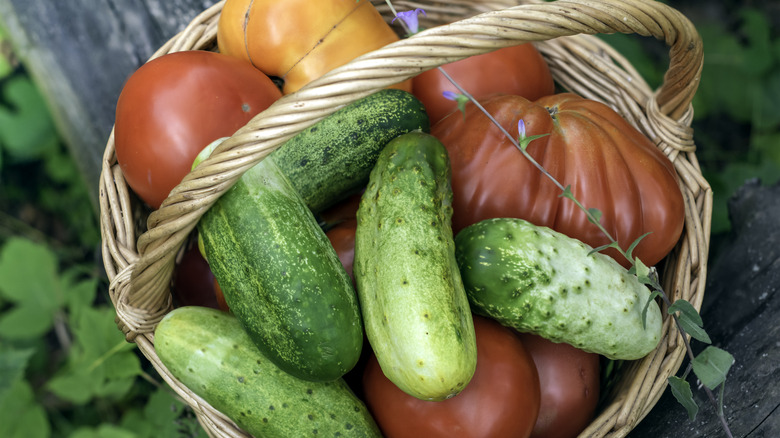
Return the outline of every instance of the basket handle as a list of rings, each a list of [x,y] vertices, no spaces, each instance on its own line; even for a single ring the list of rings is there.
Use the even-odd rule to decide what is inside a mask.
[[[147,323],[122,328],[131,340],[137,333],[152,331],[170,305],[169,286],[176,254],[205,211],[246,171],[285,141],[343,106],[381,89],[415,76],[421,72],[463,58],[526,42],[535,42],[579,34],[633,33],[662,40],[670,49],[670,64],[662,85],[654,95],[661,114],[677,120],[687,112],[698,84],[702,66],[702,45],[694,25],[678,11],[660,2],[641,0],[560,0],[550,3],[532,3],[480,14],[454,23],[432,28],[362,56],[332,71],[293,94],[283,97],[224,142],[174,189],[158,210],[151,214],[147,223],[148,230],[138,238],[139,257],[131,267],[131,275],[121,276],[116,304],[118,313],[147,314]],[[222,8],[222,2],[212,8]]]

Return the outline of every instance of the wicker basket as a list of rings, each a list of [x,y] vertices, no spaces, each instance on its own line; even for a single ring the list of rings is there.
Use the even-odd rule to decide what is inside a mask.
[[[675,165],[686,204],[686,225],[679,243],[660,267],[663,286],[672,299],[688,299],[698,310],[703,299],[713,194],[698,165],[690,125],[693,111],[690,103],[698,85],[702,64],[702,44],[694,27],[682,14],[666,5],[649,0],[561,0],[550,3],[533,1],[519,5],[509,0],[399,1],[392,2],[397,11],[424,7],[427,15],[421,18],[422,25],[430,29],[366,55],[322,77],[296,93],[285,96],[223,143],[215,153],[177,186],[157,211],[151,212],[129,191],[116,160],[112,133],[106,145],[100,184],[101,224],[104,262],[110,281],[110,294],[116,309],[118,326],[149,360],[169,385],[192,407],[203,427],[213,437],[247,437],[243,431],[172,377],[155,353],[153,331],[159,321],[172,307],[170,284],[178,253],[204,211],[247,170],[284,141],[344,105],[417,73],[458,59],[525,42],[534,42],[547,60],[559,86],[585,97],[607,103],[656,143]],[[667,316],[663,328],[663,338],[656,350],[643,359],[629,363],[591,425],[580,436],[585,437],[625,437],[656,403],[667,386],[667,377],[677,372],[686,354],[677,329]],[[653,91],[624,58],[593,34],[614,32],[631,33],[657,38],[670,47],[670,65],[661,88]],[[171,52],[196,49],[216,50],[216,25],[224,2],[219,2],[195,18],[188,27],[161,47],[152,58]],[[372,0],[388,21],[393,17],[383,0]]]

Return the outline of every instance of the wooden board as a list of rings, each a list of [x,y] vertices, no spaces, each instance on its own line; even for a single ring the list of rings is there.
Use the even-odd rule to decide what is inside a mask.
[[[0,0],[0,24],[7,30],[18,55],[35,81],[43,91],[58,127],[68,148],[76,159],[89,186],[96,206],[101,160],[114,120],[116,100],[127,77],[153,54],[157,49],[183,29],[196,15],[215,3],[215,0]]]

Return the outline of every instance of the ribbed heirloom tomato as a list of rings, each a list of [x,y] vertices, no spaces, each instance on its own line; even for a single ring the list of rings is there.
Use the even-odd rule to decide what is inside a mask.
[[[368,407],[386,438],[424,437],[429,438],[526,438],[530,436],[539,412],[540,400],[540,387],[537,370],[532,359],[518,336],[511,330],[490,319],[474,316],[474,323],[478,356],[475,374],[464,390],[454,397],[443,401],[423,401],[407,394],[394,385],[383,373],[375,357],[370,357],[364,370],[363,381],[364,396]]]
[[[128,184],[137,195],[155,210],[190,170],[194,159],[201,150],[214,140],[231,135],[281,96],[281,92],[267,76],[244,61],[217,53],[204,51],[187,51],[167,54],[146,63],[130,76],[120,94],[116,108],[115,145],[117,160]]]
[[[454,80],[478,101],[497,93],[510,94],[522,96],[530,100],[534,100],[555,93],[555,84],[548,65],[538,50],[530,43],[502,48],[492,52],[474,56],[443,65],[442,69]],[[432,125],[457,108],[457,103],[442,96],[445,91],[458,93],[458,89],[437,69],[431,69],[413,78],[412,83],[413,92],[424,105],[428,113]]]
[[[227,0],[223,7],[218,24],[218,44],[220,52],[249,61],[267,75],[284,79],[283,93],[292,93],[331,70],[348,62],[358,56],[400,39],[368,0],[284,0]],[[397,87],[410,91],[411,85],[408,81]]]
[[[564,187],[569,186],[575,198],[589,209],[598,209],[602,214],[601,223],[625,250],[638,238],[648,232],[632,253],[646,265],[653,266],[666,256],[678,241],[684,225],[684,203],[674,165],[652,142],[613,110],[604,104],[568,93],[560,93],[532,101],[519,96],[499,95],[481,102],[486,110],[512,135],[518,135],[518,121],[524,119],[527,135],[549,134],[530,143],[526,151]],[[545,226],[582,241],[595,248],[609,243],[607,238],[570,199],[560,196],[562,191],[524,156],[485,115],[472,105],[467,108],[465,116],[453,113],[432,127],[432,133],[447,147],[452,165],[453,213],[453,231],[457,233],[462,228],[485,219],[499,217],[518,217],[540,226]],[[629,263],[610,247],[606,252],[624,265]]]

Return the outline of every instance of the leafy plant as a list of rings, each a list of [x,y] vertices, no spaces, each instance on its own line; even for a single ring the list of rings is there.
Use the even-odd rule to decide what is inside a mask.
[[[106,283],[93,257],[100,240],[95,213],[88,196],[87,187],[70,155],[64,149],[42,96],[28,75],[7,55],[5,39],[0,35],[0,144],[0,337],[0,436],[14,438],[85,437],[205,437],[192,412],[165,384],[155,381],[149,364],[141,360],[140,354],[133,344],[127,343],[115,322],[116,313],[108,301]]]

